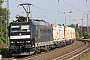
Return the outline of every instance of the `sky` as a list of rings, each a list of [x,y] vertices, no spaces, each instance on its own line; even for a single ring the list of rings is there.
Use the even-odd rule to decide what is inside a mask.
[[[90,26],[89,22],[90,24],[90,14],[89,10],[90,12],[90,6],[89,8],[90,4],[90,0],[9,0],[9,4],[10,16],[10,23],[12,20],[16,20],[15,16],[17,15],[15,14],[18,14],[22,16],[26,16],[26,13],[24,9],[22,8],[24,7],[18,6],[18,5],[22,3],[29,3],[34,4],[30,6],[30,8],[31,12],[32,10],[31,15],[28,15],[33,19],[42,19],[50,23],[57,24],[62,24],[60,25],[65,24],[65,16],[66,18],[66,25],[75,24],[79,24],[80,27],[82,24],[82,20],[81,20],[83,17],[83,26],[87,26],[87,13],[88,15],[88,22],[89,26]],[[4,2],[3,5],[3,7],[6,7],[6,2]],[[71,11],[72,11],[72,13],[68,13]],[[7,0],[3,0],[5,1]]]

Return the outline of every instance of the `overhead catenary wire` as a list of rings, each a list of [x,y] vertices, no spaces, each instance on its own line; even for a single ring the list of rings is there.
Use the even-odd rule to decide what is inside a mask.
[[[62,19],[60,19],[63,22],[63,20],[66,17],[60,16],[60,14],[53,11],[49,11],[50,10],[42,9],[42,8],[40,8],[32,4],[32,7],[39,9],[40,10],[56,15],[62,18]],[[18,2],[23,3],[22,1],[19,0],[15,0],[18,1]],[[58,9],[59,9],[59,5],[58,5]],[[62,13],[61,11],[57,11]],[[58,3],[59,3],[59,2]],[[58,19],[59,20],[59,19]]]
[[[84,12],[75,7],[71,4],[70,4],[64,0],[61,1],[63,1],[74,8],[80,12],[86,14]],[[46,11],[50,13],[52,13],[54,12],[51,12],[47,10],[39,8],[35,6],[33,6],[41,10]],[[20,0],[14,0],[20,2],[20,3],[24,3]],[[57,15],[59,14],[54,13],[55,14]],[[60,0],[57,1],[60,2]],[[87,0],[86,1],[87,3]],[[87,4],[86,3],[86,5],[87,5]],[[61,17],[61,16],[60,15],[60,17]]]
[[[37,7],[33,5],[33,7],[34,7],[43,11],[44,11],[57,15],[61,17],[63,17],[58,14],[47,10]]]
[[[35,8],[48,12],[56,15],[60,17],[65,18],[59,15],[59,14],[48,11],[49,10],[42,9],[33,5]],[[62,21],[63,21],[63,20],[62,19]]]
[[[78,0],[81,1],[85,4],[86,7],[86,10],[88,10],[87,4],[87,0]]]
[[[57,16],[64,18],[58,14],[47,10],[34,6],[36,5],[31,5],[34,7],[40,10],[45,11],[49,13],[51,13],[57,15],[59,15]],[[20,3],[24,3],[20,0],[14,0],[20,2]]]
[[[16,0],[14,1],[19,1],[17,2],[24,3],[20,0]]]
[[[75,9],[84,14],[86,14],[84,12],[75,7],[64,0],[61,1],[63,1]]]
[[[74,8],[80,12],[84,13],[84,12],[75,7],[64,0],[61,1],[63,1]],[[35,8],[45,11],[51,13],[58,15],[60,15],[55,13],[54,13],[44,9],[37,7],[33,5]],[[20,2],[21,3],[25,3],[20,0],[14,0]],[[60,1],[61,0],[58,0],[58,4]],[[62,17],[61,15],[60,17]],[[86,0],[86,1],[87,1],[88,0]]]
[[[61,12],[62,13],[60,10],[59,12],[55,12],[55,11],[50,11],[46,9],[43,9],[36,6],[34,8],[40,9],[38,10],[47,11],[45,13],[51,13],[53,14],[61,17],[64,18],[63,16],[60,16],[60,14],[57,14]],[[81,10],[80,9],[74,6],[65,0],[57,0],[57,2],[60,4],[61,1],[65,2],[67,4],[72,7],[76,10],[84,14],[86,13]],[[81,1],[86,2],[85,5],[87,5],[88,0],[84,0],[85,1],[81,0]],[[20,3],[23,3],[22,0],[14,0],[20,2]],[[51,0],[54,1],[53,3],[57,4],[55,2],[55,0]],[[39,12],[40,13],[40,11]],[[87,7],[86,7],[87,8]],[[59,10],[59,9],[58,9]],[[35,13],[35,12],[34,12]],[[37,13],[37,12],[36,12]],[[42,13],[42,12],[41,12]],[[44,13],[44,12],[43,12]],[[62,19],[61,19],[62,20]]]
[[[40,10],[45,11],[52,14],[56,15],[62,18],[62,20],[61,18],[62,22],[64,17],[62,16],[59,16],[61,15],[57,13],[52,11],[48,11],[48,10],[37,7],[36,6],[32,4],[32,7],[36,8]],[[23,2],[19,0],[14,0],[20,2],[20,3],[24,3]],[[60,12],[60,11],[59,10],[59,12]]]
[[[87,4],[87,0],[86,1],[86,10],[88,10]]]

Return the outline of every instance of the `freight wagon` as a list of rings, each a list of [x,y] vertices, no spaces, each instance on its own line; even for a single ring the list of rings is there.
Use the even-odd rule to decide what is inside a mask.
[[[53,28],[53,40],[56,45],[56,47],[60,47],[64,45],[73,43],[75,39],[75,28],[73,28],[66,26],[62,26],[51,24],[51,25]]]

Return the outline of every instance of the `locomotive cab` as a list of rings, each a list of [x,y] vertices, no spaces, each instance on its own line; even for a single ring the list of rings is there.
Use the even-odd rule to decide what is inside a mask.
[[[25,20],[21,21],[20,19],[20,22],[15,21],[17,22],[11,22],[9,28],[9,37],[10,43],[8,44],[10,44],[9,48],[9,52],[13,55],[18,55],[16,54],[22,55],[20,54],[27,53],[24,55],[29,54],[31,53],[29,52],[36,51],[38,47],[39,51],[40,51],[40,49],[43,49],[44,48],[45,50],[45,46],[49,46],[50,44],[50,46],[54,44],[52,40],[53,35],[52,28],[49,24],[50,23],[48,23],[43,20],[38,20],[32,19],[31,21],[25,22],[23,21]]]
[[[13,51],[13,54],[15,50],[15,54],[17,52],[18,53],[23,52],[27,51],[26,52],[30,51],[30,48],[32,48],[32,46],[36,45],[32,43],[34,43],[34,42],[33,38],[35,38],[31,36],[31,27],[32,23],[28,22],[12,22],[10,25],[9,31],[9,35],[10,39],[9,38],[10,42],[9,45],[10,43],[9,50],[12,54]],[[34,31],[33,34],[35,34]]]

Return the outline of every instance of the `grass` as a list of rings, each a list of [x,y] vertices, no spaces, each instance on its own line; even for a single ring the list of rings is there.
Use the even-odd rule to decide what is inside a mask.
[[[7,45],[1,40],[0,41],[0,54],[1,54],[3,58],[8,57],[10,56],[9,49],[7,48],[3,48]]]
[[[3,58],[9,57],[10,55],[8,48],[0,48],[0,54],[1,54]]]
[[[86,53],[81,57],[77,60],[90,60],[90,52],[89,52],[87,53]],[[90,42],[90,38],[88,39],[81,39],[84,40],[89,40]]]
[[[79,60],[90,60],[90,52],[89,52],[87,53],[85,53],[82,57],[81,56]],[[90,39],[83,39],[85,40],[89,40],[90,42]]]
[[[90,52],[89,52],[85,54],[81,57],[80,58],[79,60],[90,60]]]

